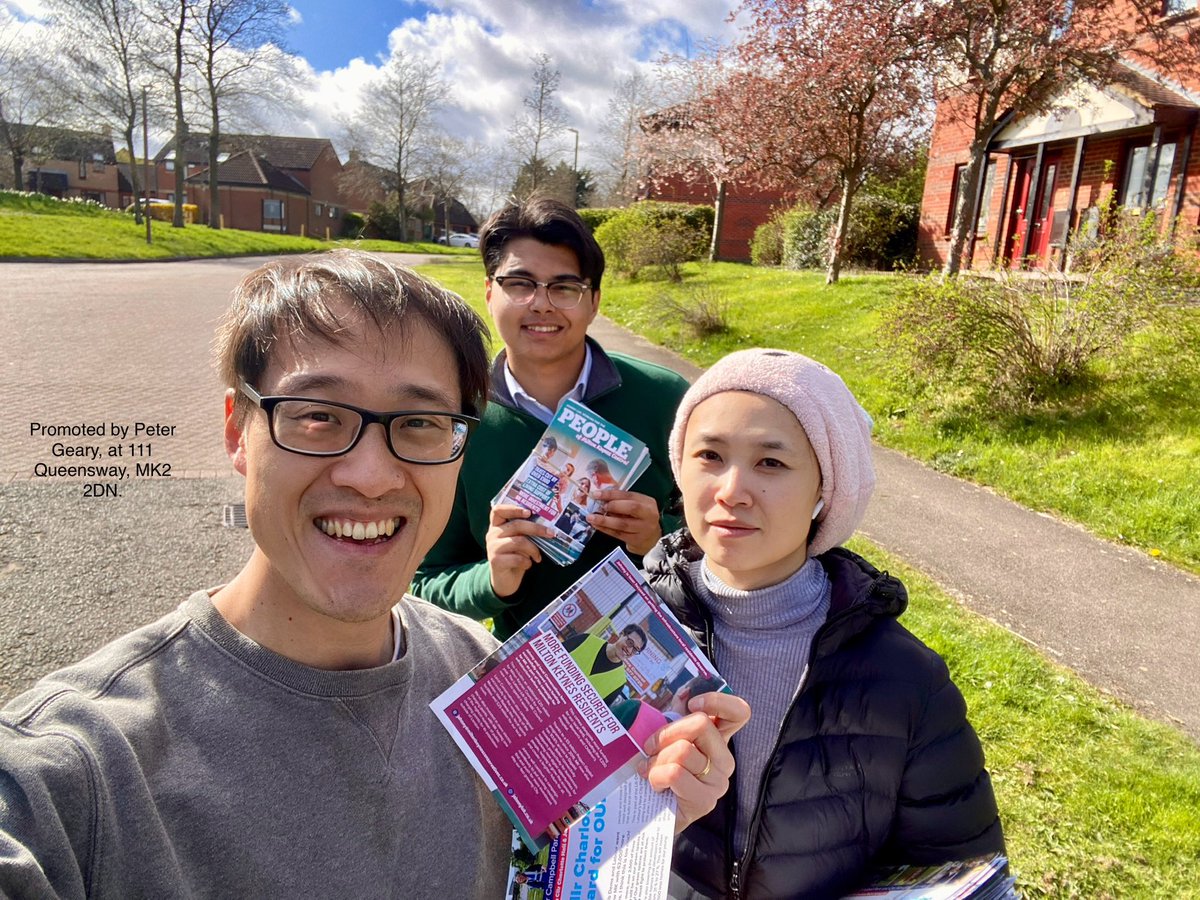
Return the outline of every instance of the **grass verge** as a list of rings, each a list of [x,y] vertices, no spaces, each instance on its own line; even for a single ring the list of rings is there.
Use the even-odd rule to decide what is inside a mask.
[[[152,244],[146,244],[144,226],[135,225],[132,215],[88,204],[64,202],[52,198],[0,191],[0,257],[35,259],[150,260],[191,257],[213,257],[314,252],[340,246],[353,246],[376,252],[403,252],[472,257],[477,251],[422,242],[405,244],[376,240],[327,242],[310,238],[227,229],[213,230],[199,224],[175,230],[168,222],[152,222]]]
[[[1198,895],[1200,882],[1200,749],[1170,727],[1148,721],[1094,689],[1070,671],[1051,662],[1012,634],[965,609],[929,580],[860,537],[849,546],[906,582],[911,603],[901,622],[944,657],[968,704],[970,718],[984,745],[1006,833],[1009,853],[1022,896],[1056,898],[1173,898]]]

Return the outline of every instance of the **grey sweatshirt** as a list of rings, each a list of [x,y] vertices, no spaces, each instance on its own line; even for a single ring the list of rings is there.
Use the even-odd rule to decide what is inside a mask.
[[[409,597],[399,605],[407,647],[400,660],[372,669],[339,673],[312,669],[270,652],[233,629],[199,592],[169,615],[112,643],[86,660],[49,676],[0,711],[0,896],[81,898],[272,897],[499,897],[503,890],[511,830],[498,806],[427,706],[430,700],[496,646],[483,627]]]

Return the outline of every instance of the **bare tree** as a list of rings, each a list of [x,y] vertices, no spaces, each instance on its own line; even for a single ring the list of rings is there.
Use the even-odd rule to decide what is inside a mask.
[[[643,160],[640,152],[641,124],[645,116],[661,105],[652,81],[639,71],[635,71],[618,83],[608,103],[607,114],[601,128],[601,142],[603,158],[606,169],[602,176],[605,183],[603,204],[613,206],[624,206],[636,199],[638,188],[644,175]]]
[[[57,89],[57,55],[45,45],[45,34],[39,34],[32,23],[20,21],[0,8],[0,141],[11,162],[14,190],[22,190],[24,164],[33,151],[42,128],[59,120],[65,112],[62,92]]]
[[[154,46],[165,48],[160,52],[149,56],[150,64],[169,80],[172,92],[174,127],[173,143],[174,167],[174,206],[172,227],[184,228],[183,204],[186,188],[188,127],[186,116],[189,35],[188,26],[196,0],[143,0],[147,5],[148,14],[159,33],[153,39]]]
[[[529,174],[512,190],[518,199],[524,199],[537,192],[551,172],[549,157],[557,150],[553,141],[564,131],[566,124],[565,112],[555,99],[561,80],[561,72],[552,66],[551,56],[542,53],[533,56],[532,85],[530,92],[524,96],[523,102],[526,112],[512,125],[511,134],[520,153],[521,171]]]
[[[219,159],[222,116],[256,98],[271,96],[286,101],[288,57],[281,49],[283,29],[291,7],[283,0],[194,0],[188,23],[191,62],[201,79],[201,108],[206,110],[209,122],[208,155],[209,228],[220,229]]]
[[[356,118],[348,127],[351,143],[371,162],[388,171],[394,177],[400,241],[407,241],[409,209],[407,185],[418,174],[421,149],[433,134],[433,115],[449,95],[449,86],[441,76],[439,66],[397,49],[371,86]]]
[[[134,137],[141,114],[141,92],[148,79],[148,69],[143,51],[149,40],[150,22],[142,5],[135,0],[50,0],[54,23],[60,34],[71,74],[68,92],[91,123],[102,123],[121,135],[130,159],[130,179],[134,198],[136,223],[142,222],[141,183]]]
[[[440,208],[442,215],[442,227],[447,234],[451,231],[450,216],[452,206],[462,192],[469,173],[470,150],[465,142],[448,135],[441,135],[433,138],[423,147],[421,168],[425,171],[425,180],[431,204]]]

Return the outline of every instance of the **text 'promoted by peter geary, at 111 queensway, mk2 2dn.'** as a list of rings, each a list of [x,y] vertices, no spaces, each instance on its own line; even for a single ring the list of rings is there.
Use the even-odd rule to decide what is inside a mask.
[[[94,423],[60,424],[30,423],[30,437],[39,441],[40,451],[31,471],[34,478],[63,479],[82,479],[82,496],[90,498],[119,496],[119,483],[132,478],[167,478],[172,476],[172,464],[162,459],[162,441],[175,435],[177,426],[163,423],[101,421]]]

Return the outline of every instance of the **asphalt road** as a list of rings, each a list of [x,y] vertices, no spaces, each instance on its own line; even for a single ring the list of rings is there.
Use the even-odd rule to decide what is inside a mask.
[[[213,328],[236,281],[260,261],[250,259],[140,264],[0,264],[0,331],[6,344],[0,389],[6,424],[0,435],[0,702],[48,671],[169,610],[193,590],[221,583],[237,571],[251,549],[248,532],[221,526],[221,507],[241,499],[241,479],[231,473],[221,445],[222,390],[208,360]],[[879,485],[862,532],[928,574],[973,609],[1009,628],[1111,694],[1200,740],[1200,698],[1191,686],[1200,663],[1200,581],[1139,553],[1094,538],[1078,527],[1021,508],[984,489],[941,475],[890,451],[876,450]],[[34,475],[37,465],[128,465],[131,474],[112,482],[119,496],[86,497],[82,481]],[[669,365],[694,379],[697,368],[600,319],[592,329],[602,343]],[[96,461],[55,455],[55,439],[34,426],[105,426],[105,435],[64,438],[62,444],[99,446],[104,456]],[[138,463],[171,465],[171,473],[134,474]],[[131,429],[125,437],[112,436],[112,424]],[[122,446],[122,457],[107,457],[112,446]]]

